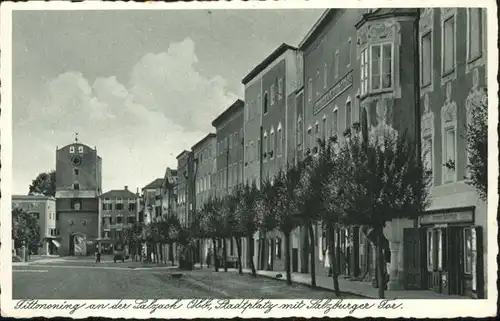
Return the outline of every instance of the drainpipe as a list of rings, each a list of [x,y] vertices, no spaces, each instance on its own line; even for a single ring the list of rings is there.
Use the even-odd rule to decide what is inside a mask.
[[[416,71],[414,71],[414,87],[415,121],[415,139],[417,158],[420,165],[421,163],[421,132],[420,121],[421,117],[420,94],[420,40],[419,29],[420,13],[421,9],[417,7],[417,16],[414,22],[414,46],[415,50],[414,59],[414,66],[417,66]],[[418,227],[418,218],[413,221],[414,227]]]

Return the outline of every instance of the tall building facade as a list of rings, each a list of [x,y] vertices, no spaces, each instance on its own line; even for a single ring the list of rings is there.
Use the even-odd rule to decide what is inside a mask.
[[[413,288],[431,289],[436,292],[482,298],[486,297],[487,263],[487,204],[479,198],[474,188],[466,183],[468,159],[467,150],[467,125],[471,118],[471,109],[478,104],[487,104],[487,91],[486,10],[481,8],[428,8],[420,10],[419,28],[418,33],[420,48],[420,68],[421,132],[422,154],[426,167],[432,171],[431,196],[431,206],[419,219],[419,229],[406,230],[405,241],[406,271],[409,275],[407,285]],[[427,250],[423,253],[412,251],[411,243],[417,243]],[[421,264],[414,265],[415,260]]]
[[[297,71],[297,62],[300,62],[299,54],[296,48],[286,44],[282,44],[244,77],[242,81],[245,87],[244,130],[244,181],[249,184],[256,183],[259,187],[262,179],[271,179],[280,168],[284,168],[287,162],[295,162],[295,147],[290,136],[294,136],[295,110],[296,92],[300,84]],[[284,264],[283,245],[282,238],[279,232],[273,231],[265,234],[257,232],[249,249],[245,249],[244,253],[250,255],[253,251],[254,264],[262,269],[283,269]],[[292,270],[298,271],[299,248],[297,235],[293,232],[291,245],[292,259]]]
[[[177,184],[177,170],[167,167],[165,173],[162,184],[162,214],[165,215],[176,214],[177,196],[176,192]]]
[[[100,213],[101,227],[100,236],[101,249],[104,251],[110,250],[112,244],[123,240],[123,231],[126,226],[137,222],[139,211],[139,195],[130,191],[126,185],[123,190],[111,190],[100,195],[101,208]]]
[[[162,190],[163,178],[157,178],[142,188],[142,194],[141,207],[139,216],[139,220],[146,225],[154,221],[162,215]]]
[[[195,184],[196,210],[200,209],[210,196],[214,195],[214,189],[215,185],[213,182],[213,178],[216,171],[216,136],[214,133],[210,133],[199,141],[191,148],[195,161],[196,166],[195,171],[196,175],[195,180]]]
[[[99,236],[100,227],[99,212],[99,197],[102,185],[102,160],[96,149],[80,143],[76,138],[74,143],[56,150],[56,206],[58,219],[57,226],[60,232],[61,240],[60,255],[89,255],[92,251],[92,245]]]
[[[218,198],[229,194],[237,185],[243,183],[243,154],[244,138],[243,140],[244,102],[238,99],[215,119],[212,123],[216,130],[216,139],[217,143],[216,154],[216,177],[217,181],[215,194]],[[233,239],[228,240],[228,256],[232,261],[237,254],[236,243]],[[241,259],[245,260],[245,256]]]
[[[58,255],[60,246],[61,246],[59,230],[56,225],[56,202],[55,198],[42,195],[12,195],[12,208],[14,209],[19,208],[28,213],[36,217],[40,235],[41,241],[40,247],[35,249],[28,249],[39,255]]]

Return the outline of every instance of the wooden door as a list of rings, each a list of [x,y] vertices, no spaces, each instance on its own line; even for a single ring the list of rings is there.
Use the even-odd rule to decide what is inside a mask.
[[[425,228],[405,228],[403,238],[403,260],[405,275],[405,288],[409,290],[412,289],[422,289],[425,283],[425,267],[427,266],[425,253],[426,247],[426,239]]]
[[[448,287],[448,294],[455,295],[463,295],[464,291],[464,287],[463,282],[464,278],[463,274],[464,264],[464,247],[463,228],[459,227],[449,227],[447,230],[447,267],[448,273],[446,282],[442,282]]]

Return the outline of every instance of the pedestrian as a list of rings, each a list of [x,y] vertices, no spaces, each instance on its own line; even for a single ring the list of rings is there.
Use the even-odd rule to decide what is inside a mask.
[[[211,266],[212,252],[211,254],[212,250],[210,248],[207,252],[206,259],[206,264],[209,269]]]
[[[99,249],[97,249],[95,254],[96,258],[96,263],[100,263],[101,261],[101,254]]]

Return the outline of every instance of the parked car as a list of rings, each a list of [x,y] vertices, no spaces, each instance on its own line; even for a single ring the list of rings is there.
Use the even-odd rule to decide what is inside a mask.
[[[119,244],[115,244],[113,251],[113,259],[115,264],[118,261],[122,261],[122,264],[125,260],[126,256],[125,250],[123,244],[117,243]]]

